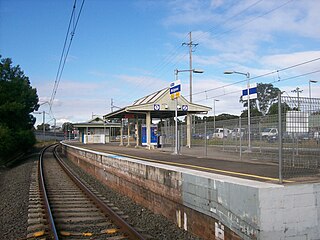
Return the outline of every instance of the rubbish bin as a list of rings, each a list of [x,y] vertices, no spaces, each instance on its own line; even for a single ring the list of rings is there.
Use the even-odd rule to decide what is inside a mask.
[[[161,148],[162,141],[162,137],[163,136],[159,135],[157,137],[157,148]]]

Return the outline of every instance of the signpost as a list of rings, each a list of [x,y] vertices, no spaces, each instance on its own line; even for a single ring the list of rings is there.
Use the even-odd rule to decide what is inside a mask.
[[[246,89],[242,90],[242,100],[247,101],[248,103],[248,147],[247,151],[250,152],[251,152],[251,128],[250,121],[251,123],[250,117],[251,119],[250,108],[250,99],[256,99],[257,97],[257,85],[256,83],[254,87],[250,87],[249,82],[249,74],[247,74],[248,81]]]
[[[179,96],[180,98],[181,86],[181,81],[179,80],[173,81],[175,82],[170,83],[170,91],[171,99],[174,100],[175,100],[175,147],[174,154],[178,154],[178,121],[177,104],[177,100]]]

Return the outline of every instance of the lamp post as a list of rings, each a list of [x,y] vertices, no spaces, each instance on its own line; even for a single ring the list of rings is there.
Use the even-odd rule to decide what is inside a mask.
[[[309,80],[309,94],[310,108],[310,115],[311,113],[311,83],[316,83],[319,81],[315,80]]]
[[[56,142],[56,130],[55,132],[56,128],[56,118],[53,118],[54,122],[54,136]]]
[[[217,99],[213,99],[213,104],[214,118],[214,134],[215,132],[216,127],[215,122],[215,102],[221,101]]]
[[[247,79],[247,95],[248,113],[248,147],[247,152],[251,152],[251,129],[250,120],[251,116],[250,111],[250,95],[249,91],[250,87],[250,74],[249,72],[245,73],[236,71],[225,71],[224,74],[238,74],[245,75]]]
[[[309,80],[309,98],[311,98],[311,83],[316,83],[319,81],[315,80]]]
[[[191,145],[191,128],[192,124],[190,124],[191,120],[191,116],[188,115],[187,118],[187,126],[189,122],[189,127],[187,127],[187,145],[190,149]],[[202,70],[197,69],[193,69],[181,70],[175,69],[174,73],[175,75],[175,79],[177,82],[178,78],[178,73],[181,72],[189,72],[198,73],[200,74],[205,72]],[[191,86],[190,84],[190,104],[192,100],[192,95]],[[177,138],[177,128],[178,128],[177,123],[177,113],[176,116],[176,138]],[[177,139],[176,140],[176,150],[174,151],[177,151],[177,143],[178,143]],[[174,107],[177,108],[177,107],[178,106]],[[174,110],[177,111],[177,109]],[[190,83],[191,85],[191,82]]]

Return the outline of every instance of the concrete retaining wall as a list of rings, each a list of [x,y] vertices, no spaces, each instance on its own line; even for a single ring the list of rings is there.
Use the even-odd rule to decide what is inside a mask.
[[[150,209],[156,213],[162,214],[182,228],[206,239],[291,239],[320,239],[320,183],[285,186],[259,182],[193,170],[142,161],[136,159],[87,150],[65,144],[63,144],[63,151],[67,156],[86,171],[110,187],[128,196],[138,203]]]

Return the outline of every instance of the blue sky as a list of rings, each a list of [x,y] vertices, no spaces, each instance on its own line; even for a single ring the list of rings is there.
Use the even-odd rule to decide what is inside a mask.
[[[181,43],[189,41],[188,32],[192,32],[193,42],[198,44],[193,53],[193,67],[204,70],[204,74],[194,74],[193,95],[193,102],[213,107],[213,98],[220,99],[216,104],[216,114],[225,113],[240,114],[243,108],[239,101],[241,90],[246,87],[246,83],[232,84],[245,78],[241,75],[223,75],[224,70],[233,70],[250,73],[253,78],[252,82],[272,83],[292,96],[291,90],[297,87],[303,90],[300,96],[309,96],[308,84],[309,80],[319,80],[317,84],[312,84],[312,97],[320,97],[320,72],[310,73],[320,70],[320,60],[285,70],[282,69],[320,57],[320,1],[314,0],[191,0],[187,1],[181,0],[86,0],[80,18],[53,105],[51,116],[46,117],[49,121],[54,115],[59,125],[66,121],[78,122],[90,119],[92,114],[101,115],[110,112],[110,101],[112,97],[116,106],[123,107],[130,104],[136,99],[168,86],[174,79],[174,69],[189,69],[188,48]],[[19,64],[31,81],[32,86],[36,88],[41,102],[49,101],[52,93],[63,45],[74,0],[60,0],[56,1],[42,0],[0,0],[0,55],[11,58],[15,65]],[[189,98],[189,73],[178,73],[182,83],[182,94]],[[75,8],[78,14],[82,0],[78,0]],[[281,71],[264,77],[254,78],[277,70]],[[45,104],[38,111],[49,111],[49,107]],[[37,115],[39,125],[43,119]],[[303,74],[307,75],[300,77],[295,77]]]

